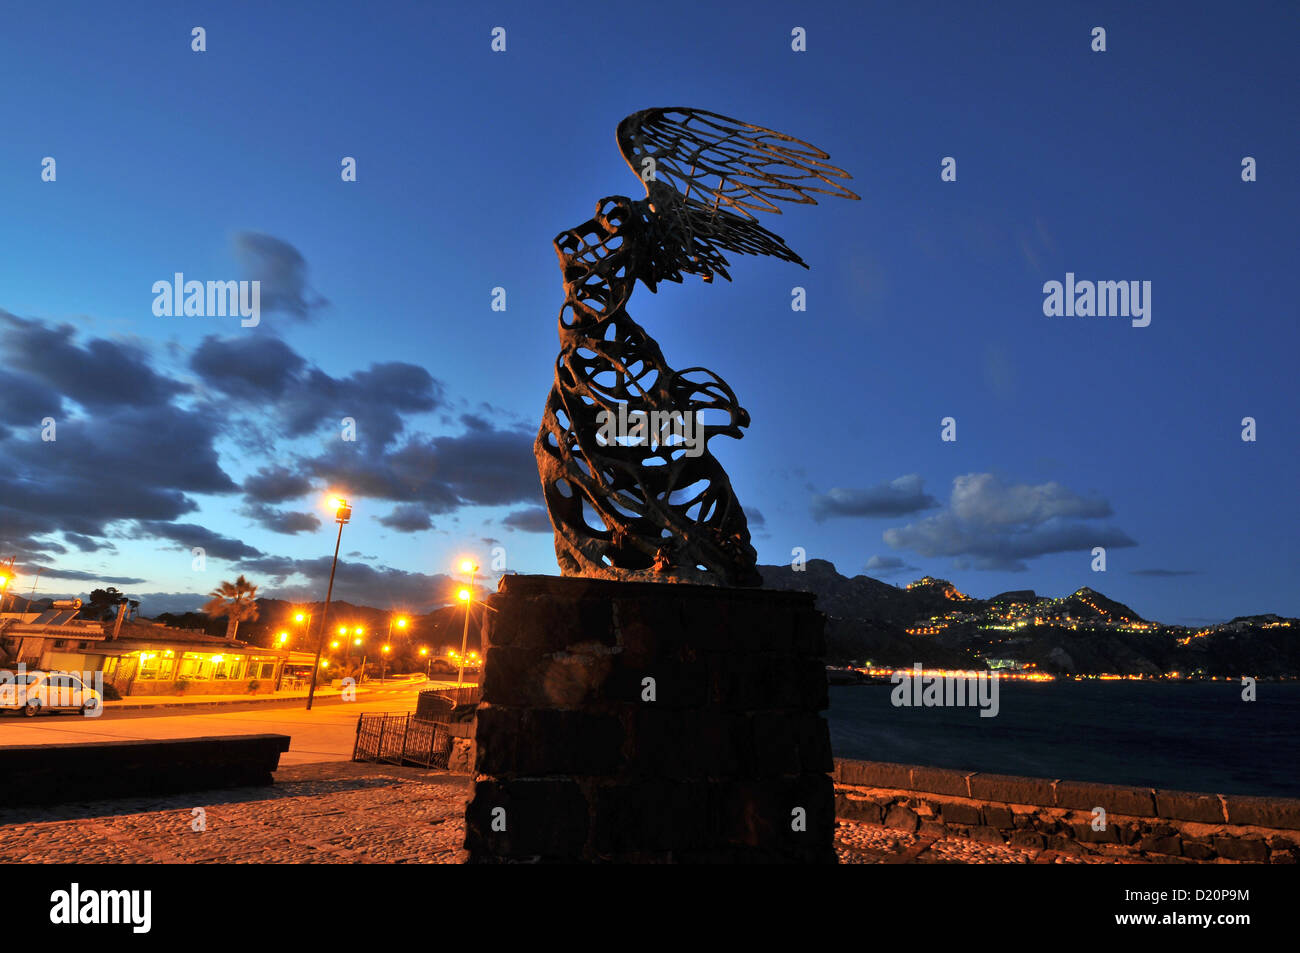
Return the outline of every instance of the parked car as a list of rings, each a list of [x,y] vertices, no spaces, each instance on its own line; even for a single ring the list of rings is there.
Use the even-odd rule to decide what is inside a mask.
[[[71,711],[94,712],[102,706],[103,700],[100,692],[84,683],[78,675],[66,672],[34,672],[0,675],[0,710],[21,710],[28,718],[43,711]]]

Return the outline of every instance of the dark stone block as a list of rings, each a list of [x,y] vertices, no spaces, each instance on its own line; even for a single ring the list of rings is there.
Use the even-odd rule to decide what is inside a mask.
[[[907,790],[911,787],[910,766],[891,763],[848,759],[836,759],[836,780],[844,784],[862,787],[872,787]]]
[[[1236,825],[1243,825],[1290,829],[1300,829],[1300,799],[1225,795],[1223,799],[1229,823]]]
[[[753,734],[753,748],[755,755],[755,771],[759,776],[776,775],[795,775],[801,772],[801,760],[795,725],[792,716],[783,713],[761,712],[750,717]]]
[[[1269,860],[1269,852],[1263,840],[1251,838],[1215,837],[1213,841],[1214,851],[1222,858],[1238,861],[1263,863]]]
[[[942,817],[945,823],[957,824],[974,826],[982,823],[980,807],[976,804],[946,803],[942,805]]]
[[[979,773],[970,777],[971,796],[977,799],[1019,804],[1050,806],[1055,804],[1052,781],[1046,779]]]
[[[986,806],[983,810],[984,823],[988,826],[1003,829],[1010,829],[1014,827],[1012,811],[1004,807],[994,806]]]
[[[1144,817],[1155,816],[1155,792],[1150,789],[1069,781],[1058,781],[1055,787],[1056,806],[1092,812],[1096,807],[1102,807],[1108,815],[1113,813]]]
[[[467,844],[475,861],[687,862],[833,862],[834,800],[828,726],[817,712],[826,705],[826,679],[820,659],[795,655],[799,637],[812,649],[823,624],[811,594],[550,577],[506,576],[488,621],[484,696],[476,726],[476,793],[467,816]],[[490,831],[490,808],[504,806],[510,819],[507,832]],[[643,679],[654,678],[655,700],[642,700]],[[561,830],[541,833],[544,822]],[[805,829],[794,830],[798,811]]]
[[[699,782],[677,782],[653,778],[635,785],[609,785],[595,788],[590,849],[598,856],[610,857],[636,851],[672,851],[701,849],[709,846],[707,785]]]
[[[627,734],[620,719],[613,715],[570,711],[520,709],[481,706],[478,713],[476,773],[497,776],[550,776],[568,774],[608,776],[624,764],[624,744]]]
[[[1217,824],[1225,823],[1225,817],[1223,805],[1218,796],[1213,794],[1202,794],[1174,791],[1157,790],[1155,793],[1156,813],[1158,817]]]
[[[880,806],[873,801],[857,797],[853,797],[842,791],[837,791],[835,795],[836,816],[841,819],[865,822],[879,825],[882,821],[882,811]]]
[[[951,796],[966,797],[970,796],[966,778],[973,772],[948,769],[917,766],[911,768],[910,775],[912,788],[918,791]]]
[[[271,785],[280,755],[290,747],[289,735],[262,734],[162,740],[141,740],[69,744],[49,744],[0,747],[0,803],[9,806],[35,806],[105,798],[150,796],[211,789]]]
[[[578,784],[567,780],[520,779],[506,784],[489,780],[476,782],[473,796],[467,807],[465,848],[470,852],[470,862],[481,862],[492,857],[515,858],[537,857],[544,858],[576,857],[581,851],[588,835],[588,804]],[[494,830],[493,825],[504,821],[505,831]],[[504,810],[504,815],[497,814],[497,809]]]

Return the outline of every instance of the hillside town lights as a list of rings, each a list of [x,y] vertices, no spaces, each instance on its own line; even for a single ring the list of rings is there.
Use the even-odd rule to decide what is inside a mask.
[[[322,624],[316,650],[316,659],[312,671],[312,678],[306,705],[307,710],[311,710],[318,676],[329,607],[335,575],[343,525],[350,520],[352,509],[345,499],[334,499],[332,503],[334,511],[334,518],[339,526],[326,599],[322,611]]]

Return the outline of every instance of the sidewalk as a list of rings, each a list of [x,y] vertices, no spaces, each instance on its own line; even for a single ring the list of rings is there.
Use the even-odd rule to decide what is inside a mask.
[[[309,694],[305,689],[261,694],[212,694],[188,696],[175,694],[161,695],[131,695],[115,701],[104,701],[105,710],[119,710],[237,704],[264,704],[282,701],[305,700]],[[317,688],[315,695],[316,700],[337,699],[343,695],[343,689]],[[368,684],[354,689],[357,698],[375,691],[375,685]]]

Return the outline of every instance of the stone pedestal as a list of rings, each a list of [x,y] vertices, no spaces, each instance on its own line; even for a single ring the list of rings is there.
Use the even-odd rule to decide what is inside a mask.
[[[474,793],[467,808],[465,844],[470,862],[833,862],[834,804],[828,727],[820,712],[829,705],[824,667],[824,619],[808,593],[515,575],[503,578],[484,625],[485,667],[477,725]]]

